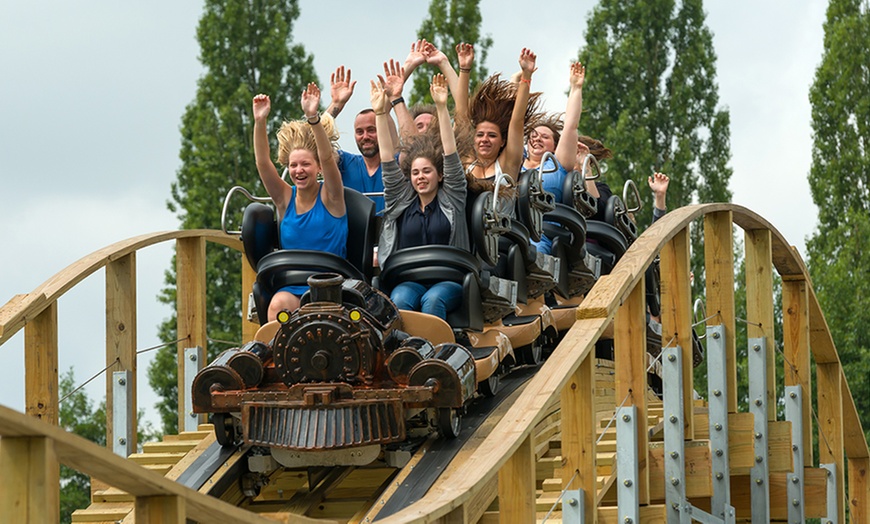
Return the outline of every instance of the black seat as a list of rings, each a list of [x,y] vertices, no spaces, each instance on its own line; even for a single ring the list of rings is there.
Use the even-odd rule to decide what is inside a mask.
[[[258,272],[257,279],[253,287],[253,294],[260,323],[264,324],[267,320],[268,305],[275,292],[282,287],[290,285],[307,285],[307,276],[322,272],[334,272],[346,277],[371,283],[373,274],[373,250],[377,233],[376,228],[375,203],[354,189],[345,188],[344,192],[348,221],[347,258],[342,258],[330,253],[306,250],[278,250],[279,237],[274,210],[265,204],[253,203],[246,207],[242,224],[242,240],[248,261]]]
[[[552,241],[551,253],[560,261],[559,278],[555,290],[564,298],[569,298],[587,293],[594,284],[598,276],[594,270],[588,266],[586,260],[587,250],[586,246],[587,222],[581,213],[572,207],[562,204],[557,204],[553,210],[544,216],[544,232]]]

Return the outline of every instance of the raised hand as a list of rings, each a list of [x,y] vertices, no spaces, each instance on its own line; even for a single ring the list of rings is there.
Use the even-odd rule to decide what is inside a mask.
[[[332,103],[343,107],[351,97],[355,88],[356,82],[351,80],[351,69],[347,69],[342,65],[333,72],[330,77],[330,93]]]
[[[474,59],[474,49],[472,44],[462,42],[456,45],[456,51],[458,58],[460,71],[469,69],[472,67]]]
[[[379,77],[384,86],[384,89],[388,97],[393,100],[402,96],[402,92],[405,79],[404,74],[404,68],[399,65],[398,61],[392,59],[384,64],[384,77]]]
[[[421,64],[426,63],[427,57],[424,50],[428,42],[424,39],[421,39],[411,44],[411,49],[404,63],[404,67],[409,73],[415,69]]]
[[[663,195],[666,194],[669,184],[669,177],[665,174],[656,172],[653,176],[648,177],[648,184],[651,190],[655,196]]]
[[[320,104],[321,92],[317,85],[312,82],[307,85],[307,88],[303,91],[301,99],[301,107],[305,116],[309,118],[316,116]]]
[[[585,68],[580,62],[576,62],[571,64],[569,78],[569,84],[571,89],[578,89],[582,88],[585,81]]]
[[[264,120],[268,117],[271,108],[271,104],[269,96],[264,94],[257,94],[252,101],[252,107],[254,120]]]
[[[383,78],[379,78],[378,82],[371,80],[371,91],[370,93],[371,105],[376,115],[384,114],[386,111],[388,101],[385,91]]]
[[[536,70],[536,54],[527,48],[523,48],[520,55],[519,60],[519,64],[523,72],[527,75],[526,78],[530,78],[532,73]]]
[[[447,56],[442,52],[435,47],[435,45],[430,42],[426,42],[424,49],[424,53],[426,54],[427,58],[427,63],[431,65],[439,66],[442,62],[448,60]]]
[[[430,86],[430,92],[436,106],[446,106],[448,97],[448,89],[447,82],[443,74],[434,74]]]

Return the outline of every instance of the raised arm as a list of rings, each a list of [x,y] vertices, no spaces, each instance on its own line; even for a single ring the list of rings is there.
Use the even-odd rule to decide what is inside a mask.
[[[351,80],[351,69],[347,69],[342,65],[337,68],[330,76],[330,88],[331,102],[326,111],[335,118],[343,109],[351,97],[355,88],[356,82]]]
[[[456,141],[450,119],[449,111],[447,107],[448,89],[446,80],[442,74],[437,74],[433,76],[430,86],[430,92],[436,107],[438,121],[444,156],[450,155],[456,152]]]
[[[428,64],[438,67],[441,72],[444,76],[451,93],[456,93],[458,88],[458,77],[447,56],[435,47],[431,42],[427,42],[425,49]]]
[[[376,117],[376,124],[381,163],[390,162],[395,159],[395,147],[390,132],[389,128],[391,124],[388,115],[388,110],[389,104],[383,83],[371,80],[371,105]]]
[[[582,111],[582,89],[585,79],[585,68],[580,62],[571,64],[569,78],[569,91],[564,120],[563,132],[555,151],[558,162],[568,171],[574,164],[577,152],[578,133],[577,129]]]
[[[499,162],[503,171],[515,177],[519,173],[522,162],[524,133],[524,119],[530,96],[530,85],[532,75],[536,69],[536,55],[528,49],[523,48],[519,59],[522,74],[518,83],[516,97],[508,129],[508,134],[506,140],[506,145],[499,158]]]
[[[331,143],[322,124],[318,109],[321,97],[321,93],[316,83],[309,83],[301,98],[301,107],[314,135],[318,156],[323,177],[323,189],[320,194],[326,208],[334,216],[340,217],[346,213],[342,180]]]
[[[255,158],[257,170],[265,188],[278,210],[278,216],[282,217],[287,207],[292,190],[291,186],[281,179],[275,166],[271,159],[266,123],[271,107],[270,98],[264,94],[258,94],[253,98],[252,105],[254,121],[253,134],[253,141]]]
[[[656,172],[653,176],[648,177],[648,184],[654,196],[654,211],[653,209],[654,220],[664,215],[667,209],[666,204],[666,195],[669,184],[669,177],[665,174]],[[659,214],[655,212],[659,210]]]
[[[417,68],[424,63],[426,63],[427,58],[425,54],[425,50],[428,43],[425,39],[421,39],[411,44],[411,49],[407,57],[403,66],[403,77],[406,82]]]
[[[474,57],[474,49],[472,44],[464,43],[460,43],[456,45],[456,51],[459,63],[459,72],[457,86],[456,90],[452,92],[454,98],[455,108],[454,113],[457,119],[468,119],[470,76],[473,65]]]
[[[391,107],[395,109],[396,118],[402,138],[417,132],[412,118],[402,95],[405,78],[403,67],[396,61],[391,59],[390,61],[384,63],[384,77],[378,77],[382,81],[387,99]],[[399,144],[400,140],[395,126],[390,118],[390,131],[392,140],[394,144]]]

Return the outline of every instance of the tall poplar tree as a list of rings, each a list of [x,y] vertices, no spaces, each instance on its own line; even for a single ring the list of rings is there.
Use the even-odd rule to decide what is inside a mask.
[[[716,60],[711,33],[705,24],[702,0],[601,0],[588,17],[585,47],[579,52],[579,60],[587,66],[587,80],[584,86],[584,111],[579,132],[599,139],[613,151],[615,157],[607,162],[606,180],[616,194],[622,195],[624,182],[631,178],[637,185],[646,210],[637,217],[641,227],[651,222],[652,197],[645,180],[655,171],[667,173],[671,180],[667,197],[670,209],[696,202],[730,201],[732,195],[728,187],[732,172],[728,165],[730,157],[730,117],[728,111],[719,107],[718,88],[715,78]],[[693,264],[696,292],[703,290],[701,227],[693,229]]]
[[[220,229],[223,199],[231,187],[240,185],[264,195],[255,166],[253,154],[251,100],[256,93],[270,94],[274,123],[302,116],[298,96],[308,82],[317,80],[312,57],[300,44],[293,44],[293,24],[300,14],[297,0],[206,0],[197,33],[204,72],[198,83],[196,97],[188,106],[182,118],[181,167],[172,186],[172,199],[168,203],[169,210],[177,213],[183,229],[205,228]],[[238,342],[241,335],[240,255],[223,246],[207,245],[207,331],[212,339]],[[172,432],[177,426],[177,370],[175,345],[160,350],[148,372],[149,383],[164,398],[158,405],[166,432]],[[167,286],[159,297],[164,303],[175,304],[175,261],[165,275]],[[162,340],[168,342],[176,339],[176,319],[174,315],[160,327]],[[236,202],[233,211],[238,217],[245,202]],[[277,150],[277,143],[273,132],[270,137],[273,152]],[[217,349],[213,343],[208,354],[214,355]]]
[[[810,271],[817,294],[837,348],[866,435],[870,440],[870,89],[870,47],[870,14],[866,0],[830,0],[824,27],[824,52],[810,92],[813,135],[812,163],[809,179],[813,200],[818,208],[818,225],[807,244]]]
[[[458,68],[455,53],[455,45],[461,42],[474,44],[475,58],[470,77],[470,89],[474,89],[477,84],[488,76],[488,70],[484,64],[493,41],[489,35],[482,37],[480,31],[482,20],[479,7],[480,0],[430,0],[428,17],[422,23],[417,34],[417,38],[425,38],[450,58],[454,68]],[[431,78],[431,74],[419,74],[415,76],[411,93],[411,103],[432,103],[429,87]]]

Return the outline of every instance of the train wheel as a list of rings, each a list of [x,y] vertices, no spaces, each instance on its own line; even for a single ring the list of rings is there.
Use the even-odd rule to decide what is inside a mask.
[[[224,447],[233,446],[235,443],[235,430],[232,415],[225,413],[215,413],[212,418],[216,439],[220,445]]]
[[[484,396],[489,397],[494,397],[498,391],[500,386],[500,377],[497,371],[482,382],[478,384],[478,389]]]
[[[521,360],[524,364],[533,365],[539,365],[543,360],[543,348],[542,341],[538,338],[528,345],[521,348]]]
[[[437,427],[442,436],[449,439],[457,438],[461,429],[461,417],[457,409],[449,408],[437,408]]]

